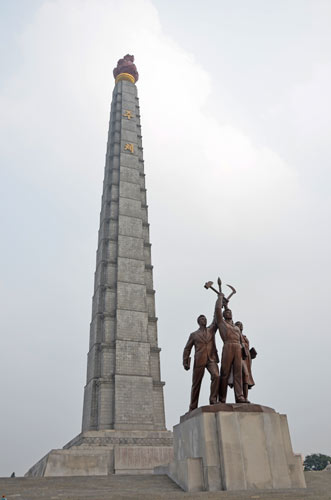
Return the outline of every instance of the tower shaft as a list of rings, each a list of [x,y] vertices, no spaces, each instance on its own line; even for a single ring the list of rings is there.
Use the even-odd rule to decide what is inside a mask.
[[[84,393],[83,431],[108,429],[135,430],[165,430],[163,390],[164,383],[160,381],[160,367],[153,283],[153,268],[151,264],[151,246],[149,238],[149,230],[139,106],[136,85],[130,81],[120,80],[115,84],[111,108],[97,252],[87,371],[87,380]]]

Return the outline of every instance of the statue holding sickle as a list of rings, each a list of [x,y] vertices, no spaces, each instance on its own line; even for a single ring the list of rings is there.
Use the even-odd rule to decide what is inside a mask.
[[[219,277],[218,280],[219,292],[212,287],[213,282],[207,282],[204,288],[210,288],[218,294],[215,310],[215,319],[223,342],[223,346],[221,362],[220,385],[219,394],[220,402],[225,403],[227,395],[228,380],[231,372],[231,367],[233,370],[233,381],[236,403],[247,403],[243,393],[242,368],[242,335],[239,327],[234,324],[232,318],[232,312],[228,307],[228,303],[231,296],[236,293],[235,289],[231,286],[232,292],[228,298],[225,298],[221,288],[222,283]],[[224,305],[224,311],[222,310]]]

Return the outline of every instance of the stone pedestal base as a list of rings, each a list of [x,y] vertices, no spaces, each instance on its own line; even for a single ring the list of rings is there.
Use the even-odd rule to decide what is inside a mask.
[[[248,490],[290,488],[306,488],[300,456],[293,453],[290,438],[286,415],[280,415],[270,408],[252,404],[218,404],[199,408],[181,417],[180,424],[174,427],[174,461],[167,468],[159,467],[154,471],[158,473],[166,473],[186,491]]]
[[[88,476],[118,474],[152,474],[155,467],[168,463],[173,460],[173,446],[172,431],[128,431],[106,430],[104,431],[91,431],[80,434],[61,449],[51,451],[25,473],[25,477],[70,476]]]

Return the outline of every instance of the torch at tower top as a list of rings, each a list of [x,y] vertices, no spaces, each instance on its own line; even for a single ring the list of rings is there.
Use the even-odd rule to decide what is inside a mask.
[[[138,82],[139,75],[135,64],[134,63],[134,56],[127,54],[123,58],[118,60],[116,69],[114,67],[113,73],[115,80],[115,84],[121,80],[127,80],[133,83]]]

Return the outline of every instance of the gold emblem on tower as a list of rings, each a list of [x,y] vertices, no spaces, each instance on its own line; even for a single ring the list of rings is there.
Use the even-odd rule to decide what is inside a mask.
[[[133,119],[133,113],[129,110],[125,110],[124,114],[123,115],[123,116],[128,118],[130,120],[132,117]]]
[[[124,151],[131,151],[129,152],[134,153],[134,145],[131,143],[126,143],[124,147]]]

